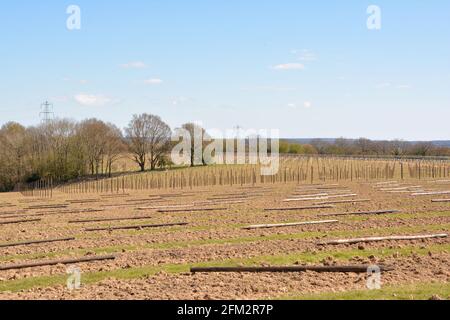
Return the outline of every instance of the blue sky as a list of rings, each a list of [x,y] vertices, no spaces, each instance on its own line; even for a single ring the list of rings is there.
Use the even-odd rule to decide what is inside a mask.
[[[281,0],[158,0],[130,0],[126,1],[88,0],[59,1],[9,0],[0,3],[0,93],[0,122],[17,121],[27,125],[39,123],[39,106],[46,98],[53,102],[56,116],[77,119],[96,117],[125,127],[133,113],[157,113],[174,128],[187,121],[201,121],[206,128],[232,128],[237,125],[247,129],[280,129],[282,137],[367,137],[377,139],[450,139],[450,1],[322,0],[317,1]],[[81,8],[81,30],[68,31],[66,8],[73,3]],[[367,7],[373,3],[381,8],[382,30],[368,30],[366,23],[368,16]]]

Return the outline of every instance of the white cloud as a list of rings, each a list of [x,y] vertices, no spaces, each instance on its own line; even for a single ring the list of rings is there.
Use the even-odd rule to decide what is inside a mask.
[[[158,78],[150,78],[152,79],[148,79],[144,81],[145,84],[152,85],[159,85],[163,83],[163,80],[162,80]]]
[[[312,103],[310,101],[306,101],[304,102],[302,103],[304,104],[299,104],[291,102],[286,105],[290,108],[297,109],[299,106],[303,106],[305,108],[310,108],[312,107]]]
[[[81,93],[74,96],[75,101],[81,105],[85,106],[89,106],[96,107],[103,106],[109,104],[114,103],[114,100],[108,97],[103,95],[98,95]]]
[[[268,85],[266,86],[260,85],[262,86],[257,85],[259,86],[251,86],[241,87],[240,90],[245,91],[275,91],[279,92],[292,91],[298,91],[301,89],[297,87],[281,86],[272,86]]]
[[[88,83],[90,81],[83,79],[79,81],[80,84],[84,84],[83,85]]]
[[[283,71],[288,70],[302,70],[306,67],[303,64],[299,63],[287,63],[285,64],[281,64],[273,66],[272,68],[275,70]]]
[[[172,99],[172,105],[179,105],[190,101],[191,99],[187,97],[181,96],[177,97],[176,97]]]
[[[383,88],[389,88],[402,89],[406,90],[411,88],[411,86],[406,84],[398,85],[397,85],[394,83],[388,82],[384,82],[386,83],[381,83],[377,85],[376,84],[376,88],[382,89]]]
[[[125,63],[127,64],[122,64],[121,67],[127,69],[143,69],[148,67],[144,62],[140,61],[132,61],[134,62]]]

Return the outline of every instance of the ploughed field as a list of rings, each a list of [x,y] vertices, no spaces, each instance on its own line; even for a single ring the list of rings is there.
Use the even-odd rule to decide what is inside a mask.
[[[312,184],[282,183],[226,187],[222,186],[202,188],[106,194],[67,195],[56,191],[51,199],[41,199],[14,194],[0,194],[0,299],[322,299],[339,299],[352,298],[373,299],[450,298],[450,241],[448,237],[450,220],[450,180],[409,180],[405,181],[352,182]],[[365,272],[317,272],[313,271],[257,272],[191,272],[191,268],[226,267],[328,267],[370,265],[388,267],[381,274],[381,290],[369,290],[366,285],[369,275]],[[75,265],[81,272],[81,288],[73,290],[67,288],[68,269]],[[346,240],[334,244],[333,240]]]

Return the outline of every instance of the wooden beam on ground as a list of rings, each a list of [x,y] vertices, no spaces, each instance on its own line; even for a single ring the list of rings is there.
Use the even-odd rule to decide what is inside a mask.
[[[419,196],[436,195],[441,195],[450,194],[450,191],[441,191],[437,192],[423,192],[410,194],[413,196]]]
[[[161,209],[156,211],[159,213],[172,213],[191,212],[201,212],[220,211],[226,210],[229,208],[190,208],[192,209],[186,208],[188,209]]]
[[[247,230],[260,229],[278,228],[287,227],[300,226],[311,225],[328,224],[337,223],[340,221],[336,220],[324,220],[322,221],[311,221],[303,222],[289,223],[273,224],[253,225],[246,227],[241,228]]]
[[[358,194],[352,193],[351,194],[347,194],[333,195],[328,196],[329,199],[342,198],[346,198],[358,196]]]
[[[304,185],[298,185],[298,187],[296,188],[302,189],[307,188],[324,187],[341,187],[341,185],[337,184],[310,184],[306,185],[302,184]]]
[[[370,267],[369,265],[357,265],[353,266],[292,266],[270,267],[195,267],[191,268],[191,273],[285,273],[306,272],[331,273],[367,273]],[[385,266],[380,266],[381,271],[392,271],[393,268]]]
[[[315,205],[319,205],[336,204],[355,203],[371,202],[371,199],[356,199],[354,200],[343,200],[331,201],[321,202],[315,203]]]
[[[434,203],[443,203],[450,202],[450,199],[435,199],[431,201]]]
[[[277,208],[269,208],[263,209],[266,211],[291,211],[317,209],[324,209],[335,208],[335,206],[331,205],[322,205],[320,206],[314,206],[296,207]]]
[[[430,183],[450,183],[450,180],[438,180],[436,181],[430,181]]]
[[[409,187],[405,187],[391,188],[387,188],[379,189],[379,191],[403,191],[412,189],[416,189],[423,188],[423,186],[411,186]],[[412,190],[410,191],[414,191],[416,190]]]
[[[84,230],[87,232],[103,231],[124,230],[133,230],[137,229],[154,228],[165,227],[180,226],[184,226],[189,224],[187,223],[170,223],[168,224],[158,224],[146,225],[126,226],[111,227],[99,228],[89,228]]]
[[[67,222],[71,224],[84,223],[105,222],[118,221],[140,220],[144,220],[154,218],[149,216],[148,216],[145,216],[141,217],[128,217],[116,218],[112,218],[100,219],[102,218],[96,219],[76,220],[71,220]]]
[[[209,200],[213,200],[211,201],[217,200],[215,201],[226,200],[245,200],[253,198],[254,197],[244,196],[233,196],[231,197],[211,197],[206,199]]]
[[[8,211],[0,212],[0,216],[5,215],[13,215],[24,214],[28,212],[25,210],[16,210],[14,211]]]
[[[301,198],[299,197],[325,197],[329,195],[328,193],[312,193],[314,194],[309,193],[305,194],[301,194],[293,193],[292,195],[293,199],[295,197]]]
[[[216,205],[239,204],[246,203],[246,201],[240,200],[230,200],[226,201],[222,200],[218,201],[208,200],[207,201],[203,201],[195,202],[195,205]]]
[[[112,255],[108,255],[106,256],[102,256],[88,257],[77,259],[52,260],[48,261],[34,262],[19,264],[4,265],[0,265],[0,271],[13,270],[45,266],[50,266],[62,264],[65,265],[71,264],[91,262],[99,261],[112,260],[116,257]]]
[[[425,192],[427,191],[420,189],[422,190],[416,190],[412,191],[414,190],[398,191],[387,191],[387,193],[394,194],[410,194],[412,192]]]
[[[299,198],[285,199],[284,202],[306,201],[321,200],[325,200],[339,198],[346,198],[358,196],[357,194],[344,194],[340,195],[334,195],[321,197],[313,198]]]
[[[52,239],[40,240],[26,241],[14,243],[4,244],[0,244],[0,248],[5,248],[12,247],[29,245],[36,244],[41,244],[59,242],[63,242],[72,241],[76,239],[73,237],[69,237],[67,238],[62,238]]]
[[[402,211],[396,210],[381,210],[377,211],[373,211],[357,212],[337,213],[333,213],[321,214],[319,216],[323,217],[332,216],[340,216],[359,215],[375,215],[390,214],[399,213]]]
[[[61,209],[68,208],[68,205],[66,204],[62,204],[64,205],[45,205],[31,206],[25,209],[28,210],[38,210],[55,209]]]
[[[158,195],[162,198],[180,198],[193,196],[195,194],[167,194],[163,195]]]
[[[67,200],[65,201],[71,204],[76,204],[93,203],[99,202],[102,200],[98,199],[86,199],[82,200]]]
[[[125,200],[125,202],[132,203],[140,202],[144,203],[153,202],[157,202],[166,201],[165,199],[161,198],[143,198],[139,199],[131,199]]]
[[[239,193],[231,193],[219,194],[215,194],[211,195],[211,198],[215,198],[232,197],[239,197],[258,196],[263,196],[265,195],[259,192],[241,192]]]
[[[448,237],[448,234],[434,234],[432,235],[426,235],[404,236],[398,236],[376,237],[357,238],[353,239],[343,239],[328,241],[320,242],[316,245],[331,245],[348,244],[365,243],[369,242],[392,241],[401,241],[420,240],[425,239],[444,238]]]
[[[4,225],[17,224],[26,223],[35,222],[39,222],[43,219],[29,219],[25,220],[20,220],[8,221],[4,221],[0,222],[0,225]]]
[[[83,209],[79,210],[73,210],[63,211],[62,213],[72,214],[75,213],[88,213],[103,212],[106,210],[104,209]]]
[[[158,206],[140,207],[136,209],[138,210],[151,210],[164,209],[168,209],[189,208],[194,207],[194,204],[188,204],[186,205],[170,205],[162,206]]]
[[[300,198],[291,198],[283,200],[283,202],[297,202],[310,201],[321,200],[325,200],[329,198],[326,196],[321,196],[323,197],[318,197]]]
[[[38,214],[29,214],[25,215],[25,214],[14,215],[6,216],[0,215],[0,218],[1,220],[6,219],[11,219],[24,218],[41,217],[46,215],[44,213],[40,213]]]
[[[41,214],[48,215],[53,215],[66,214],[70,214],[87,213],[105,212],[105,209],[81,209],[79,210],[72,210],[56,211],[52,211],[44,212]]]

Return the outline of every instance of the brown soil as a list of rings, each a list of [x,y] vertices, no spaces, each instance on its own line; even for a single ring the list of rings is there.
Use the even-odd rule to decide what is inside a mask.
[[[336,204],[332,209],[266,212],[264,208],[308,206],[318,201],[282,202],[300,189],[297,185],[270,185],[263,188],[217,187],[206,190],[184,190],[185,195],[170,197],[168,191],[161,191],[162,199],[153,197],[157,192],[138,193],[123,197],[103,197],[91,194],[78,197],[56,194],[52,200],[34,200],[15,194],[0,195],[0,222],[40,217],[41,221],[0,226],[0,244],[75,236],[73,241],[0,248],[0,265],[58,258],[72,258],[103,253],[99,248],[115,247],[117,259],[113,261],[84,263],[79,266],[82,272],[109,271],[147,266],[159,266],[167,264],[191,264],[203,262],[318,251],[363,250],[410,247],[425,249],[434,245],[449,246],[450,238],[419,241],[367,243],[363,245],[337,246],[320,248],[315,244],[318,240],[340,238],[330,232],[346,232],[348,236],[405,235],[436,233],[447,233],[450,220],[450,203],[431,203],[435,196],[412,197],[407,193],[392,193],[381,191],[367,183],[343,183],[339,185],[357,194],[356,199],[371,199],[370,202]],[[312,273],[292,274],[166,274],[162,273],[145,279],[119,280],[112,279],[89,285],[77,291],[69,292],[63,287],[35,288],[19,293],[0,293],[1,299],[172,299],[249,299],[270,298],[297,293],[329,292],[364,289],[364,275],[348,274],[316,274]],[[449,252],[435,255],[390,258],[385,261],[396,267],[395,271],[383,275],[383,281],[388,284],[424,282],[448,282]],[[322,213],[334,213],[383,210],[396,209],[403,213],[396,215],[338,216],[339,224],[291,227],[275,229],[251,230],[241,229],[247,225],[324,220],[317,216]],[[66,266],[59,265],[18,270],[0,271],[0,282],[34,277],[65,274]],[[170,223],[188,222],[187,226],[133,230],[86,232],[85,228]],[[228,210],[211,211],[158,213],[156,209],[136,210],[141,207],[180,206],[198,203],[195,208],[224,207]],[[68,224],[71,220],[131,218],[143,216],[143,220],[108,221]],[[446,190],[447,186],[415,181],[402,186],[416,186],[422,184],[426,190]],[[64,204],[69,207],[57,209],[26,209],[31,206]],[[210,197],[225,198],[213,205],[206,202]],[[334,190],[319,190],[310,193],[326,193]],[[244,203],[229,203],[235,197]],[[357,259],[348,263],[366,263]],[[178,195],[184,192],[178,191],[171,193]],[[244,192],[248,198],[241,198]],[[80,203],[83,198],[89,201]],[[413,260],[415,267],[410,268]]]

